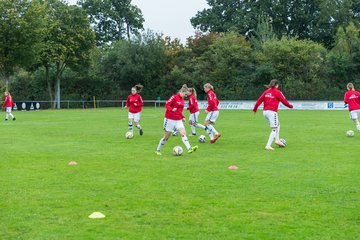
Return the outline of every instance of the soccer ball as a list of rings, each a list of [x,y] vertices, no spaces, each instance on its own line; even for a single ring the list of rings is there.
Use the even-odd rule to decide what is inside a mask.
[[[182,147],[178,146],[175,146],[173,149],[173,154],[176,156],[181,156],[183,152],[183,151]]]
[[[354,135],[354,131],[350,130],[349,129],[346,133],[346,136],[349,137],[353,137]]]
[[[129,132],[126,132],[125,136],[128,140],[129,139],[133,138],[133,133],[131,131],[127,131]]]
[[[281,137],[280,142],[281,142],[285,145],[283,146],[286,146],[286,140],[282,138]]]
[[[198,139],[199,142],[201,143],[205,143],[206,141],[206,137],[204,135],[200,135]]]

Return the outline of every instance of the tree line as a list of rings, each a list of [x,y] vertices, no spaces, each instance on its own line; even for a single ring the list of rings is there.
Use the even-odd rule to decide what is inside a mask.
[[[59,103],[60,99],[75,100],[88,100],[95,96],[99,99],[125,99],[130,92],[130,88],[138,83],[142,83],[145,87],[142,93],[143,99],[166,99],[185,83],[198,89],[198,99],[204,99],[205,95],[201,88],[205,82],[212,82],[220,99],[237,100],[255,100],[264,89],[263,85],[273,78],[280,80],[282,89],[290,100],[337,100],[342,98],[347,82],[354,82],[356,87],[360,82],[360,40],[359,31],[360,1],[334,1],[333,6],[325,1],[259,1],[250,6],[248,2],[231,0],[218,1],[208,0],[209,8],[199,12],[190,21],[199,30],[183,44],[178,40],[155,33],[150,30],[143,30],[144,19],[139,8],[131,4],[131,0],[80,0],[76,6],[72,6],[61,0],[0,0],[0,66],[1,88],[10,90],[17,100],[49,100],[54,102],[54,107],[60,107]]]

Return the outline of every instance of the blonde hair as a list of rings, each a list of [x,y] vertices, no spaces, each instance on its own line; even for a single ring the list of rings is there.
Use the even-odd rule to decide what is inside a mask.
[[[354,90],[354,84],[350,82],[350,83],[347,84],[347,89],[351,89]]]
[[[186,84],[183,84],[180,90],[179,89],[179,93],[184,93],[189,94],[189,89]]]
[[[279,83],[277,79],[272,79],[268,85],[263,85],[267,88],[271,88],[277,86],[275,85],[279,85]]]
[[[6,91],[4,92],[5,96],[9,96],[10,100],[11,101],[12,101],[12,97],[9,91]]]
[[[189,88],[189,92],[196,97],[197,97],[197,93],[195,88]]]
[[[205,85],[204,83],[204,88],[208,88],[209,89],[214,90],[214,88],[210,83],[206,83]]]

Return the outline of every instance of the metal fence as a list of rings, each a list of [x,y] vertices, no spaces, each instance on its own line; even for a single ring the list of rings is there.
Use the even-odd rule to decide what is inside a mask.
[[[77,109],[98,108],[115,107],[119,107],[124,108],[127,100],[97,100],[93,101],[87,100],[88,101],[61,100],[60,103],[60,109]],[[32,110],[49,109],[53,108],[55,101],[15,101],[16,107],[15,105],[14,110]],[[166,101],[162,100],[144,100],[144,106],[155,107],[155,108],[164,106]]]
[[[117,107],[124,108],[127,100],[110,100],[80,101],[64,100],[60,102],[60,106],[63,109],[77,109]],[[301,110],[347,110],[347,105],[342,101],[293,101],[289,101],[294,105],[294,109]],[[14,110],[31,110],[50,109],[54,106],[54,102],[48,101],[16,101],[16,107],[14,107]],[[250,101],[248,100],[241,101],[221,101],[219,107],[221,109],[244,110],[251,110],[255,104],[255,100]],[[164,107],[166,101],[162,100],[144,100],[144,107],[152,107],[156,108],[160,107]],[[205,109],[207,106],[207,101],[198,101],[199,109]],[[280,103],[279,108],[282,109],[288,109]],[[185,100],[185,109],[188,104]]]

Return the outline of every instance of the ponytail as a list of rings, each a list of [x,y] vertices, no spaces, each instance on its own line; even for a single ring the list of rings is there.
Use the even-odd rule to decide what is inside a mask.
[[[189,88],[190,93],[194,96],[195,96],[195,99],[197,97],[197,93],[195,88]]]
[[[5,95],[9,97],[10,101],[12,101],[12,99],[11,95],[9,91],[7,91],[6,90]]]
[[[133,87],[136,89],[137,93],[140,93],[142,91],[143,87],[143,85],[139,84],[138,84]]]
[[[268,85],[263,85],[267,88],[271,88],[276,86],[280,84],[279,83],[277,79],[272,79]]]

